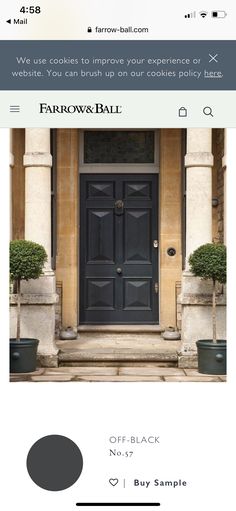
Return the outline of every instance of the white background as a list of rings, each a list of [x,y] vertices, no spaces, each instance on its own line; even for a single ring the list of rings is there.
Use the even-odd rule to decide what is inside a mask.
[[[29,384],[10,384],[5,387],[7,403],[4,408],[5,426],[3,433],[5,455],[4,478],[7,483],[4,510],[20,509],[26,511],[54,510],[65,511],[75,508],[75,501],[160,501],[162,511],[186,511],[230,509],[227,462],[231,448],[229,435],[230,431],[226,423],[229,417],[230,384],[194,383],[190,384],[134,383],[113,383]],[[35,441],[46,434],[60,434],[68,436],[78,444],[84,457],[84,467],[81,477],[74,486],[64,492],[50,492],[42,490],[35,485],[28,476],[25,466],[25,460],[28,450]],[[136,447],[132,460],[108,458],[109,445],[107,440],[109,435],[145,435],[154,434],[160,435],[160,447]],[[155,479],[185,479],[189,485],[185,488],[142,489],[133,487],[134,478],[145,480]],[[126,478],[126,490],[120,484],[113,488],[109,485],[108,480],[116,477],[120,479]],[[64,463],[58,455],[58,463]],[[10,485],[14,485],[13,492]]]

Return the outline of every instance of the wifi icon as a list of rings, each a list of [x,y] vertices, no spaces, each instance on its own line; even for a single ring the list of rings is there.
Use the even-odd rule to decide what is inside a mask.
[[[204,11],[202,11],[200,12],[199,13],[202,18],[205,18],[207,16],[208,12]]]

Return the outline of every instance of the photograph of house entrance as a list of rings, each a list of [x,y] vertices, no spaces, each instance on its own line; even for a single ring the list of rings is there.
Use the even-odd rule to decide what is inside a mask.
[[[200,246],[207,243],[225,243],[226,173],[226,156],[225,151],[226,129],[112,129],[55,129],[30,128],[11,130],[11,238],[29,240],[41,244],[49,256],[42,275],[38,280],[21,281],[21,337],[38,339],[38,377],[29,381],[40,381],[41,374],[57,374],[60,382],[60,372],[68,366],[79,382],[88,367],[92,370],[89,380],[96,380],[91,367],[113,371],[129,366],[132,381],[140,379],[140,370],[143,365],[151,378],[150,368],[164,368],[171,379],[180,374],[188,378],[195,373],[197,365],[196,340],[212,338],[211,313],[212,283],[194,276],[189,267],[189,256]],[[225,340],[225,312],[226,298],[224,286],[218,283],[216,292],[217,312],[217,337]],[[16,296],[13,288],[10,299],[11,337],[15,337],[16,319]]]

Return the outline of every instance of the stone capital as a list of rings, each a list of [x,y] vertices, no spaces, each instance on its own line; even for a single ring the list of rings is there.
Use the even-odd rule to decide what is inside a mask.
[[[50,153],[36,152],[32,153],[25,153],[23,163],[25,167],[51,167],[52,165],[52,157]]]
[[[212,167],[214,162],[214,161],[212,153],[208,152],[190,152],[186,154],[185,159],[185,166],[186,168],[191,167]]]

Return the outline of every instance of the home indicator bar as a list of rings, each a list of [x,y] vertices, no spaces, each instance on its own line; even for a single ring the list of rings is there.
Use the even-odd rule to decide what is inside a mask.
[[[120,507],[126,507],[124,506],[131,507],[136,507],[134,506],[141,507],[157,507],[161,505],[160,503],[150,503],[130,502],[126,503],[124,502],[122,503],[106,502],[104,503],[76,503],[76,506],[86,507],[93,506],[99,507],[100,506],[104,506],[109,507],[107,506]]]

